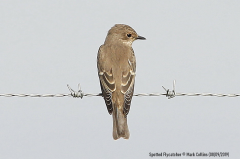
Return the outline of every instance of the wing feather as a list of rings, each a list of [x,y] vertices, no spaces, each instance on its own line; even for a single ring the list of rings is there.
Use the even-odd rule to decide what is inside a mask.
[[[135,68],[136,70],[135,66],[136,66],[135,62],[130,62],[130,60],[128,60],[129,66],[130,69],[127,72],[123,73],[122,78],[121,91],[124,95],[124,109],[123,111],[126,117],[128,113],[129,113],[130,109],[131,102],[134,90],[135,76]]]
[[[101,89],[103,97],[105,101],[105,103],[107,107],[109,114],[112,114],[113,109],[112,100],[112,91],[113,93],[116,89],[116,85],[113,77],[112,70],[111,68],[109,71],[107,71],[102,67],[103,63],[100,63],[104,61],[99,58],[101,58],[101,54],[103,53],[101,48],[100,46],[97,59],[98,73],[99,76]]]

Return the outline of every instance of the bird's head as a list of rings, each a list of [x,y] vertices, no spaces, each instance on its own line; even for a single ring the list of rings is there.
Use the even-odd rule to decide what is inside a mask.
[[[108,32],[108,34],[106,38],[105,43],[110,43],[119,42],[119,41],[127,45],[131,46],[133,42],[134,41],[138,39],[144,40],[147,39],[143,37],[138,35],[134,29],[127,25],[123,24],[115,24]]]

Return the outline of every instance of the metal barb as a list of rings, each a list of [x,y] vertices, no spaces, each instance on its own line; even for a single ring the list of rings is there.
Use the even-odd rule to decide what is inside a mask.
[[[68,88],[71,93],[71,96],[75,98],[79,98],[80,97],[82,99],[84,95],[84,94],[81,89],[80,84],[78,84],[78,91],[74,91],[68,84],[67,86]]]
[[[166,92],[166,94],[165,94],[168,99],[170,99],[174,97],[175,97],[176,94],[175,89],[175,85],[176,81],[174,79],[173,84],[173,90],[172,91],[168,89],[166,89],[166,88],[162,86],[163,88]]]

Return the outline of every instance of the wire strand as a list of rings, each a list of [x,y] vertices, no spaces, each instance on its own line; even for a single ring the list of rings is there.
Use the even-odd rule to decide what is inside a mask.
[[[72,94],[0,94],[0,97],[72,97]],[[223,94],[205,93],[176,93],[175,96],[205,96],[226,97],[239,97],[240,95],[240,94]],[[163,93],[140,93],[132,95],[138,97],[151,96],[166,96],[169,94]],[[83,96],[90,97],[98,96],[102,96],[102,94],[100,92],[99,94],[95,93],[86,93],[88,94],[83,93]]]
[[[176,81],[174,79],[173,84],[173,90],[167,89],[166,88],[162,86],[166,93],[142,93],[134,94],[133,96],[139,97],[150,96],[165,96],[169,99],[170,99],[176,96],[205,96],[214,97],[212,96],[219,97],[239,97],[240,95],[240,94],[224,94],[206,93],[176,93],[175,88]],[[78,84],[78,91],[74,91],[68,84],[67,86],[68,88],[71,93],[69,94],[0,94],[0,97],[66,97],[83,98],[84,96],[89,97],[98,96],[102,96],[102,94],[100,93],[96,94],[98,93],[92,94],[94,93],[83,93],[83,91],[81,89],[80,84]]]

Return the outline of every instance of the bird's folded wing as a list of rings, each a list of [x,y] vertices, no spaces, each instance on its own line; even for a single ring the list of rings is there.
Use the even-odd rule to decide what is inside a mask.
[[[122,76],[121,91],[124,95],[124,111],[123,109],[125,116],[129,113],[129,112],[132,98],[134,90],[135,74],[135,63],[133,63],[129,61],[129,66],[130,66],[128,71],[124,72],[123,72]]]
[[[112,91],[113,93],[116,89],[115,80],[114,82],[112,71],[111,69],[109,72],[104,72],[106,71],[99,72],[100,83],[104,99],[105,99],[105,101],[109,114],[112,114],[113,109],[112,104]]]
[[[112,114],[113,109],[112,100],[112,92],[116,90],[116,85],[114,80],[112,70],[110,65],[110,68],[106,68],[103,66],[105,66],[104,62],[105,64],[106,59],[104,59],[105,54],[103,45],[99,48],[97,59],[98,74],[99,76],[102,93],[103,96],[108,110],[109,114]]]

